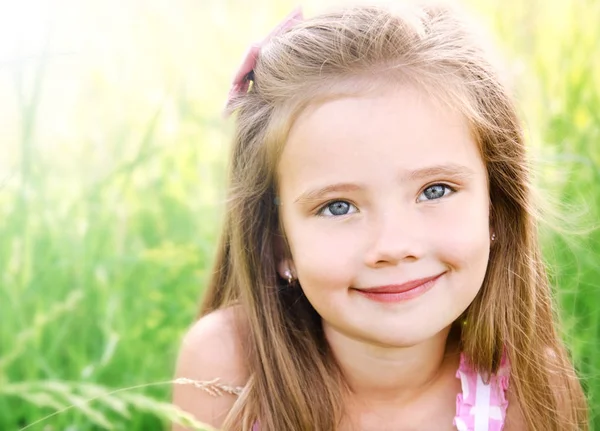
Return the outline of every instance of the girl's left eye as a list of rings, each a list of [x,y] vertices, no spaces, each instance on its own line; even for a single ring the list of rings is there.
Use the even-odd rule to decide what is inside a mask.
[[[434,184],[424,189],[417,199],[418,202],[436,200],[446,196],[454,192],[456,190],[451,187],[445,184]]]

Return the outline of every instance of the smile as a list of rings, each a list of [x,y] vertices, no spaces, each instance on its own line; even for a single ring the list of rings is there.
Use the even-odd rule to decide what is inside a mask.
[[[440,277],[445,274],[445,272],[434,276],[410,281],[406,283],[394,285],[389,285],[373,287],[357,289],[353,287],[353,290],[369,299],[379,302],[400,302],[415,298],[423,294],[432,288]]]

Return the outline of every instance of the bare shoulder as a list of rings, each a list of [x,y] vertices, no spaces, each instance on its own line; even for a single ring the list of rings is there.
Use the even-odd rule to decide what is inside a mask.
[[[571,393],[567,394],[568,389],[577,378],[572,368],[565,368],[565,364],[561,361],[556,351],[551,348],[546,348],[546,361],[545,366],[550,372],[550,386],[553,390],[556,398],[557,406],[556,414],[568,418],[572,414],[573,408],[572,404],[574,401],[571,397]],[[527,424],[520,401],[509,387],[507,394],[508,407],[505,428],[506,431],[519,431],[528,429]]]
[[[509,387],[507,394],[508,407],[506,413],[506,422],[504,428],[505,431],[522,431],[527,429],[527,424],[518,399],[514,395],[514,391],[511,391]]]
[[[248,377],[244,363],[237,319],[237,309],[231,307],[215,311],[203,317],[193,324],[183,338],[176,368],[176,379],[190,384],[179,383],[173,386],[173,404],[190,413],[199,421],[219,428],[236,400],[236,389],[245,385]],[[172,431],[181,431],[186,429],[175,425]],[[190,381],[200,382],[195,384]]]

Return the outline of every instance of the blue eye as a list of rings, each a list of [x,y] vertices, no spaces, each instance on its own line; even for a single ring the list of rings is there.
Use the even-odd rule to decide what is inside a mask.
[[[446,196],[455,191],[454,189],[447,185],[443,184],[435,184],[426,188],[419,196],[417,200],[419,202],[435,200],[439,199]]]
[[[340,200],[336,201],[332,201],[327,204],[319,210],[317,214],[321,216],[331,217],[347,215],[356,212],[357,210],[355,206],[346,201]],[[351,211],[353,207],[356,211]]]

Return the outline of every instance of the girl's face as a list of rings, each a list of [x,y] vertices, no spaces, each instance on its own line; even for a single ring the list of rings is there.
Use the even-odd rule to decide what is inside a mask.
[[[470,304],[482,285],[488,261],[490,244],[489,201],[486,170],[463,115],[441,108],[416,89],[407,86],[367,96],[334,100],[305,111],[294,124],[278,165],[278,173],[282,220],[292,257],[281,261],[278,268],[281,276],[288,267],[296,275],[307,298],[322,318],[326,333],[333,331],[353,339],[384,346],[410,346],[430,338],[449,326]]]

